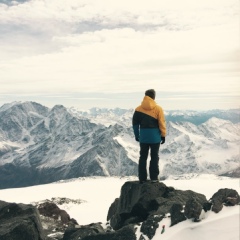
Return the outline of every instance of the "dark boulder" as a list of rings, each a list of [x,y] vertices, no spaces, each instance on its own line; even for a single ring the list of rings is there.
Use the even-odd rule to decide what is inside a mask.
[[[99,234],[85,237],[80,240],[137,240],[136,237],[136,233],[135,235],[136,230],[134,226],[130,224],[126,226],[117,231],[106,233]]]
[[[158,209],[157,213],[160,214],[165,214],[169,212],[173,204],[178,203],[184,205],[185,205],[188,200],[194,197],[194,198],[198,200],[202,205],[207,202],[207,201],[206,197],[202,194],[189,190],[184,191],[182,190],[177,190],[171,187],[169,188],[168,186],[167,191],[164,195],[160,197],[155,200],[156,202],[154,203],[158,205]]]
[[[64,210],[60,209],[56,204],[52,202],[46,201],[46,202],[39,204],[37,208],[38,208],[40,214],[46,217],[48,217],[52,218],[56,220],[60,219],[63,224],[69,224],[69,222],[71,222],[75,224],[77,224],[76,220],[70,218],[69,214]]]
[[[42,226],[40,220],[39,214],[36,208],[32,205],[28,204],[28,205],[24,204],[8,203],[0,200],[0,240],[18,240],[22,239],[27,240],[44,240],[45,238],[43,232]]]
[[[240,200],[240,197],[237,191],[233,189],[223,188],[225,189],[219,189],[218,192],[215,193],[210,200],[212,203],[212,212],[213,210],[216,214],[217,213],[222,210],[223,206],[223,205],[228,206],[233,206],[239,204]]]
[[[114,214],[117,210],[117,209],[119,202],[119,198],[116,198],[109,208],[107,216],[107,221],[109,221]]]
[[[104,229],[103,228],[100,223],[92,223],[92,224],[80,226],[79,225],[74,227],[68,228],[65,232],[63,238],[63,240],[75,240],[82,239],[85,237],[90,235],[93,236],[100,233],[105,233]]]
[[[203,204],[205,207],[206,203],[202,204],[202,203],[197,200],[199,199],[197,199],[193,197],[194,198],[189,199],[186,203],[184,210],[184,212],[185,216],[189,219],[193,219],[195,222],[199,221],[199,218],[203,209]]]
[[[163,216],[156,215],[152,215],[148,217],[147,220],[144,221],[141,226],[140,231],[150,239],[152,239],[154,237],[156,230],[159,226],[159,222],[165,217]],[[143,236],[142,237],[143,239]]]
[[[216,199],[213,201],[212,210],[213,212],[217,213],[221,211],[223,207],[223,203],[218,199]]]
[[[69,214],[64,210],[61,209],[52,201],[57,200],[60,205],[62,201],[65,201],[64,198],[60,199],[60,198],[56,199],[40,201],[42,202],[38,203],[39,202],[34,203],[37,208],[38,208],[40,215],[40,219],[44,227],[43,230],[46,237],[47,235],[47,240],[50,239],[62,239],[63,235],[67,228],[74,227],[78,224],[76,220],[72,218],[70,218]],[[72,201],[71,199],[67,199],[68,202]]]
[[[161,183],[157,183],[153,184],[146,182],[148,183],[141,184],[137,181],[129,181],[124,184],[121,189],[121,194],[119,200],[116,202],[117,206],[115,206],[115,212],[111,210],[111,215],[108,211],[108,217],[110,220],[110,224],[115,230],[119,229],[125,225],[129,219],[135,219],[135,222],[141,222],[147,219],[148,216],[151,211],[156,210],[157,206],[153,204],[153,200],[157,198],[160,195],[164,194],[166,188],[165,184]]]
[[[212,207],[212,203],[211,202],[207,202],[203,204],[203,208],[204,212],[210,211]]]
[[[171,218],[171,226],[176,225],[178,223],[186,220],[186,218],[183,212],[183,205],[180,203],[174,203],[171,208],[170,210]]]
[[[93,224],[92,224],[81,226],[76,227],[71,229],[67,229],[67,230],[64,235],[63,240],[79,240],[77,239],[86,240],[136,240],[135,230],[134,225],[128,225],[124,227],[117,231],[107,232],[105,232],[100,223],[95,223]]]
[[[140,185],[138,181],[131,181],[124,184],[121,189],[121,193],[119,199],[114,202],[111,206],[108,213],[108,218],[113,229],[117,230],[126,225],[130,223],[138,223],[147,220],[149,216],[154,215],[164,215],[170,212],[170,210],[174,204],[178,204],[185,205],[187,201],[193,197],[199,201],[202,205],[207,201],[206,197],[202,194],[197,193],[189,190],[187,191],[176,190],[172,187],[168,187],[163,183],[160,182],[156,183],[147,182]]]

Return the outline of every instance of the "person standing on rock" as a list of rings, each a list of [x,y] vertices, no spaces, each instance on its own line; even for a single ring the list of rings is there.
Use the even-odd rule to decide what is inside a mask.
[[[137,107],[133,115],[132,122],[133,129],[136,141],[140,142],[140,154],[138,171],[138,175],[140,183],[146,182],[147,178],[147,160],[150,149],[151,161],[150,159],[149,170],[150,178],[152,182],[158,182],[159,168],[159,153],[160,143],[163,144],[165,143],[166,131],[166,127],[165,118],[163,110],[155,101],[156,93],[154,89],[150,89],[145,92],[146,93],[140,106]]]

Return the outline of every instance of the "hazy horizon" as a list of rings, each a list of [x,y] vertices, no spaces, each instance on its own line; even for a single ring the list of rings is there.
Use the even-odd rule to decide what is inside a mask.
[[[0,104],[0,108],[4,106],[6,104],[11,104],[9,105],[21,103],[34,102],[46,107],[50,109],[58,105],[61,105],[67,108],[75,108],[76,110],[85,111],[96,108],[97,109],[107,109],[111,110],[116,109],[129,110],[133,109],[134,111],[135,107],[130,107],[130,108],[114,106],[112,107],[102,107],[94,106],[87,108],[83,108],[72,105],[66,105],[58,103],[54,104],[45,104],[37,101],[33,101],[29,100],[30,101],[22,101],[18,100],[20,101],[15,101],[7,102]],[[165,108],[164,111],[187,111],[200,112],[219,111],[240,111],[240,108],[230,108],[222,109],[224,108],[200,109],[190,109],[192,108],[186,109],[169,109]]]

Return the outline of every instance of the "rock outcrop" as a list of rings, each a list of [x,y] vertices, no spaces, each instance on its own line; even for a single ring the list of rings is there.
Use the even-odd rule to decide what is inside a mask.
[[[139,184],[139,182],[126,182],[122,187],[120,197],[116,199],[111,205],[108,212],[107,219],[114,230],[118,231],[127,226],[132,225],[141,225],[140,229],[141,233],[139,240],[145,240],[147,235],[147,239],[152,239],[154,236],[157,228],[159,228],[159,224],[162,219],[170,216],[172,226],[187,219],[191,219],[195,222],[200,222],[202,213],[211,210],[215,212],[219,212],[222,209],[223,205],[228,206],[233,206],[240,203],[240,199],[239,194],[234,189],[221,189],[211,197],[208,201],[203,194],[197,193],[190,190],[184,191],[175,189],[167,186],[163,183],[155,183],[147,182],[143,184]]]
[[[162,216],[168,213],[173,212],[178,208],[180,213],[181,211],[188,201],[193,198],[195,199],[202,205],[207,202],[206,197],[202,194],[191,191],[190,190],[186,191],[177,190],[172,187],[168,187],[163,183],[155,183],[147,182],[143,184],[139,184],[139,181],[133,182],[127,182],[122,186],[120,198],[116,199],[110,207],[108,214],[108,219],[106,219],[110,221],[110,224],[114,230],[120,229],[122,227],[131,223],[134,224],[142,222],[155,215]],[[172,224],[176,224],[176,218],[174,218]],[[179,221],[183,221],[183,217],[179,217]]]
[[[186,204],[184,210],[184,215],[189,219],[194,219],[195,222],[199,221],[199,216],[200,216],[203,209],[203,205],[207,203],[202,204],[202,203],[197,200],[199,199],[192,198],[190,199],[186,202]]]
[[[222,210],[223,206],[223,205],[228,206],[233,206],[239,203],[240,201],[240,197],[237,191],[232,189],[224,188],[226,189],[219,189],[218,192],[215,193],[210,200],[212,204],[212,211],[216,212],[217,213]]]
[[[77,204],[81,203],[81,201],[77,199],[77,200],[70,199],[64,198],[53,198],[50,200],[46,199],[46,200],[39,202],[37,202],[33,203],[39,211],[40,215],[41,223],[42,221],[44,235],[46,236],[46,240],[51,240],[62,239],[65,231],[69,228],[73,228],[78,224],[76,220],[72,218],[70,218],[70,215],[64,210],[59,208],[57,204],[55,203],[56,201],[59,205],[70,202],[74,202]]]
[[[137,240],[136,237],[135,233],[136,229],[135,229],[134,225],[128,225],[116,231],[109,232],[105,232],[100,226],[102,226],[98,223],[99,224],[92,224],[84,226],[83,226],[78,227],[80,228],[70,229],[65,232],[63,240],[79,240],[77,239],[86,240]]]
[[[97,234],[105,233],[104,229],[103,228],[100,223],[94,223],[92,224],[81,226],[76,225],[75,227],[71,227],[66,230],[63,237],[63,240],[75,240],[82,239],[87,236],[94,236]]]
[[[52,218],[56,220],[60,220],[62,223],[63,224],[69,224],[74,223],[72,224],[77,224],[76,220],[70,218],[69,214],[64,210],[60,209],[55,203],[51,202],[44,202],[39,205],[38,208],[40,214],[46,217],[48,217]]]
[[[18,240],[22,239],[27,240],[45,240],[39,214],[37,210],[34,206],[30,205],[22,204],[11,203],[0,201],[0,240]]]

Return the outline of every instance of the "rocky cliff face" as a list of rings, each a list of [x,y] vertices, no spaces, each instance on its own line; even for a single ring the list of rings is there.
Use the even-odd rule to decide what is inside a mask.
[[[51,110],[38,104],[29,102],[30,103],[18,103],[11,105],[5,105],[0,108],[0,188],[17,187],[51,182],[63,179],[67,179],[77,177],[97,175],[99,176],[118,175],[135,175],[137,172],[137,164],[130,159],[126,151],[114,138],[118,136],[125,129],[118,125],[107,127],[91,123],[88,119],[74,116],[63,106],[55,106]]]

